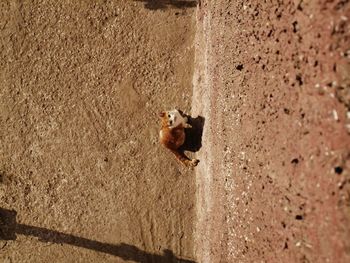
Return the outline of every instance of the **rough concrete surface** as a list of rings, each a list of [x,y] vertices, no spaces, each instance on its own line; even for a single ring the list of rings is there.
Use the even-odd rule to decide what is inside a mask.
[[[192,93],[194,17],[195,5],[165,3],[149,5],[148,1],[119,0],[115,1],[0,1],[0,194],[1,226],[15,220],[11,235],[13,240],[4,240],[5,230],[1,229],[0,262],[188,262],[193,258],[193,240],[195,196],[195,173],[179,165],[170,153],[158,145],[159,111],[177,107],[189,113]]]
[[[350,2],[346,0],[275,0],[271,1],[189,0],[25,1],[3,0],[0,6],[0,262],[254,262],[350,262],[350,16]],[[193,171],[182,167],[169,152],[158,144],[159,111],[176,108],[191,114],[194,129],[186,134],[196,140],[204,123],[202,136],[195,147],[189,142],[188,147],[198,151],[199,166]]]
[[[197,170],[197,206],[196,253],[198,262],[350,262],[350,256],[350,194],[350,139],[349,134],[350,56],[350,5],[349,1],[202,1],[197,14],[197,25],[193,105],[192,112],[206,117],[203,135],[202,148],[197,157],[202,160]]]

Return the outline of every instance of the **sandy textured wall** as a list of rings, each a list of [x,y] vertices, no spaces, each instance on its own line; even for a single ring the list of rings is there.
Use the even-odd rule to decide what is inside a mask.
[[[140,1],[128,0],[106,1],[8,1],[0,1],[0,230],[0,262],[123,262],[127,261],[144,262],[171,262],[181,258],[193,259],[193,230],[195,181],[192,172],[178,164],[174,157],[158,143],[159,121],[158,112],[177,107],[188,113],[191,106],[191,89],[193,62],[194,5],[164,1]],[[1,213],[1,208],[16,211],[17,217],[13,218],[17,223],[35,227],[27,229],[26,235],[18,234],[16,240],[3,240],[3,225],[12,220]]]
[[[349,262],[350,254],[349,245],[350,155],[349,119],[350,101],[349,24],[350,4],[346,1],[268,1],[202,1],[197,13],[196,62],[194,78],[193,115],[203,115],[205,119],[202,147],[198,155],[201,162],[196,172],[197,204],[196,253],[200,262]]]
[[[204,14],[205,10],[200,5],[197,11],[197,23],[195,41],[195,67],[193,83],[192,116],[203,116],[205,120],[202,139],[203,145],[197,156],[200,160],[200,163],[196,170],[196,182],[197,190],[196,194],[197,206],[197,217],[195,239],[195,249],[198,262],[211,262],[219,253],[212,254],[215,249],[215,244],[220,242],[220,231],[218,231],[216,222],[220,222],[220,218],[222,215],[221,208],[217,205],[221,197],[216,194],[221,186],[213,177],[216,168],[213,164],[216,160],[213,150],[213,138],[216,132],[213,125],[213,115],[215,111],[212,100],[213,92],[212,66],[213,64],[211,53],[211,17],[210,12]]]

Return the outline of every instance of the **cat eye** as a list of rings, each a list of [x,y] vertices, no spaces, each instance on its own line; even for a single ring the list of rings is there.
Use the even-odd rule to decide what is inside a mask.
[[[168,115],[168,119],[169,118],[172,116]]]

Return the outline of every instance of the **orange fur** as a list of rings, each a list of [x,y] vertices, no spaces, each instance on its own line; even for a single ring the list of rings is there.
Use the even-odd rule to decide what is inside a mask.
[[[190,159],[181,151],[178,149],[185,143],[185,128],[192,128],[187,122],[187,118],[182,116],[178,110],[174,110],[172,111],[165,111],[160,113],[161,122],[160,139],[160,143],[172,152],[176,157],[180,161],[185,165],[189,167],[194,167],[198,164],[199,160],[195,159]]]

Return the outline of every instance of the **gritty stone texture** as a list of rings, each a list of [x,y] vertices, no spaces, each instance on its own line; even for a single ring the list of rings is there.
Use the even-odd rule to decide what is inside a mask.
[[[198,262],[350,262],[350,204],[350,165],[349,108],[349,36],[350,3],[346,1],[217,1],[201,1],[197,16],[196,55],[194,79],[193,114],[203,115],[206,119],[203,135],[203,147],[197,157],[202,160],[197,171],[197,208],[196,251]]]
[[[8,1],[0,2],[0,208],[17,211],[16,223],[39,227],[24,235],[18,234],[16,240],[0,241],[0,262],[124,262],[129,260],[140,262],[172,262],[176,258],[193,259],[193,225],[195,213],[195,180],[192,172],[178,164],[173,156],[158,144],[159,111],[178,107],[189,114],[191,101],[193,65],[194,6],[154,5],[152,9],[148,8],[147,1],[118,0],[114,1]],[[9,218],[0,218],[5,225]],[[70,235],[63,236],[51,230]]]

